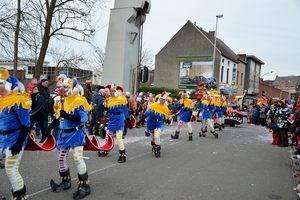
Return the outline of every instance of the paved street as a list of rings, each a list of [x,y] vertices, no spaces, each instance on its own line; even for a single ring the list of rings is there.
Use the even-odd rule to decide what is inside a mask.
[[[262,200],[275,199],[285,199],[292,200],[297,199],[296,192],[292,190],[295,185],[292,173],[290,147],[282,148],[271,145],[271,134],[264,128],[247,124],[238,125],[234,127],[226,126],[225,130],[219,133],[219,138],[215,139],[210,133],[205,138],[197,136],[201,126],[200,122],[192,123],[194,130],[194,138],[192,142],[188,141],[187,128],[185,124],[178,140],[170,140],[170,134],[175,132],[176,124],[172,126],[167,126],[162,136],[162,153],[160,158],[155,158],[151,151],[150,138],[144,136],[145,128],[134,129],[128,132],[125,141],[127,157],[127,163],[118,164],[118,145],[111,151],[107,157],[99,158],[96,152],[87,151],[84,154],[89,173],[92,193],[84,199],[88,200],[141,199],[147,200],[158,199],[172,199],[235,200],[239,199],[248,200],[258,199]],[[29,198],[35,200],[72,199],[72,193],[76,191],[77,185],[76,167],[71,153],[68,158],[72,181],[72,189],[59,193],[51,192],[49,184],[51,178],[59,183],[59,177],[56,151],[48,152],[32,152],[26,151],[23,157],[20,171],[25,181],[27,187]],[[0,169],[0,193],[4,194],[9,200],[11,187],[4,169]]]

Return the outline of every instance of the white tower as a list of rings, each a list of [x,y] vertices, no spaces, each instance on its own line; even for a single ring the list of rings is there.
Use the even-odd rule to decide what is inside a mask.
[[[151,0],[115,0],[114,8],[111,11],[106,45],[104,65],[101,82],[103,86],[114,83],[123,87],[125,91],[135,92],[136,90],[137,70],[139,63],[140,37],[141,39],[141,27],[146,20],[146,16],[149,12],[151,7]]]

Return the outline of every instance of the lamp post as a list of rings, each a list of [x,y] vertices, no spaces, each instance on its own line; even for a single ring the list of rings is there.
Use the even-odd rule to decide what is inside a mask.
[[[219,15],[216,15],[216,27],[214,37],[214,44],[213,59],[213,70],[212,68],[213,72],[213,76],[214,76],[214,72],[215,62],[215,55],[216,47],[217,33],[218,19],[218,18],[222,18],[223,16],[223,14]]]
[[[262,78],[266,75],[272,73],[274,73],[274,71],[269,71],[271,72],[268,72],[262,75],[261,78]]]

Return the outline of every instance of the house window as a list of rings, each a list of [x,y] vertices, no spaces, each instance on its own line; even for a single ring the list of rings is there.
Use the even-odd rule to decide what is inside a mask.
[[[224,66],[222,66],[221,71],[221,82],[223,82],[223,78],[224,70]]]
[[[224,59],[222,59],[222,63],[224,63]]]
[[[228,66],[230,66],[230,61],[228,61]]]
[[[226,82],[228,85],[229,83],[229,68],[227,68]]]
[[[242,85],[243,81],[243,73],[241,73],[241,78],[240,85]]]
[[[238,85],[239,81],[239,71],[237,71],[237,75],[236,78],[237,76],[236,81],[236,85]]]

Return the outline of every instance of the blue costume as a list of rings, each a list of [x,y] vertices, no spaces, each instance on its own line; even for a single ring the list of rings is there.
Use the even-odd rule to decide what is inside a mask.
[[[57,141],[57,149],[62,149],[66,150],[69,148],[73,148],[77,146],[84,146],[85,144],[85,139],[86,131],[84,125],[84,124],[87,120],[87,111],[86,107],[89,108],[89,106],[85,100],[85,99],[80,97],[77,95],[72,95],[74,96],[67,97],[66,96],[64,110],[69,114],[77,116],[80,116],[80,121],[74,121],[66,119],[60,121],[60,122],[59,126],[60,130]],[[73,129],[75,130],[67,133],[66,134],[64,130],[71,130],[69,129]],[[76,127],[82,127],[77,129],[76,131]],[[73,106],[76,105],[78,106]]]
[[[180,99],[177,105],[177,109],[180,110],[179,115],[179,120],[176,131],[175,130],[175,135],[171,135],[171,138],[174,139],[178,139],[179,137],[180,131],[183,124],[183,123],[187,123],[188,127],[189,142],[193,140],[192,136],[193,134],[191,124],[191,117],[193,112],[194,106],[193,100],[189,99],[189,92],[188,92],[185,90],[184,89],[181,93],[182,95],[182,99]]]
[[[218,134],[215,132],[214,125],[214,121],[213,116],[216,111],[216,96],[220,95],[220,91],[218,90],[217,89],[217,81],[215,77],[210,77],[206,79],[206,87],[208,90],[204,96],[203,95],[201,108],[202,112],[202,126],[200,134],[199,132],[199,137],[203,136],[204,137],[206,136],[207,128],[208,127],[210,128],[210,132],[214,135],[215,138],[218,138]]]
[[[71,187],[71,178],[67,160],[70,149],[72,148],[73,158],[77,167],[78,183],[77,191],[73,195],[73,199],[81,199],[90,194],[91,190],[89,183],[87,168],[83,158],[83,148],[85,144],[86,131],[85,128],[85,123],[88,119],[87,114],[91,109],[91,107],[84,96],[80,96],[80,90],[75,86],[78,85],[76,80],[68,78],[64,75],[60,75],[60,80],[58,83],[58,92],[61,97],[60,100],[55,101],[54,109],[56,118],[47,128],[46,133],[48,135],[51,130],[59,125],[60,128],[57,140],[58,157],[59,167],[59,172],[62,181],[60,184],[56,184],[52,178],[50,182],[50,185],[53,192],[58,192],[72,188]]]
[[[206,93],[203,97],[201,108],[202,112],[202,126],[200,134],[199,132],[199,137],[203,136],[204,137],[206,136],[205,132],[207,131],[205,127],[209,127],[210,128],[210,132],[216,137],[214,138],[218,138],[218,134],[216,132],[215,134],[213,115],[216,110],[216,103],[214,99],[210,96],[207,94]]]
[[[5,167],[6,173],[12,185],[12,189],[13,199],[20,199],[27,200],[26,191],[26,187],[24,183],[23,179],[19,172],[19,167],[22,157],[23,153],[28,141],[28,136],[30,124],[30,119],[29,112],[31,104],[30,98],[24,94],[24,87],[18,87],[21,83],[14,77],[10,76],[7,70],[3,68],[0,68],[0,161],[5,160]],[[15,94],[20,91],[23,94]]]
[[[106,88],[110,90],[110,97],[108,98],[107,107],[109,117],[107,129],[107,134],[105,135],[112,135],[114,131],[115,133],[116,131],[116,136],[119,147],[119,153],[120,153],[118,161],[119,163],[123,163],[126,162],[126,153],[123,141],[124,123],[124,119],[126,120],[129,126],[129,129],[132,129],[132,125],[130,119],[130,118],[127,107],[127,100],[125,96],[123,95],[120,96],[115,94],[120,93],[122,94],[123,90],[123,88],[114,84],[110,84],[112,85],[107,85]]]
[[[113,131],[124,131],[124,119],[128,119],[130,117],[128,112],[127,105],[127,99],[123,96],[116,96],[114,97],[110,97],[108,100],[108,105],[109,121],[107,129]]]
[[[168,107],[165,103],[165,101],[167,97],[166,92],[163,92],[158,100],[158,102],[152,103],[143,115],[141,120],[137,123],[139,124],[147,118],[147,130],[150,132],[152,149],[155,155],[155,157],[160,157],[160,153],[161,148],[160,141],[160,137],[164,128],[165,122],[170,123],[171,112],[168,108]]]
[[[226,97],[225,96],[222,96],[218,97],[218,98],[216,102],[216,112],[218,117],[218,121],[219,131],[221,131],[223,127],[224,130],[225,125],[224,124],[225,119],[224,118],[224,114],[226,113],[227,107]]]

